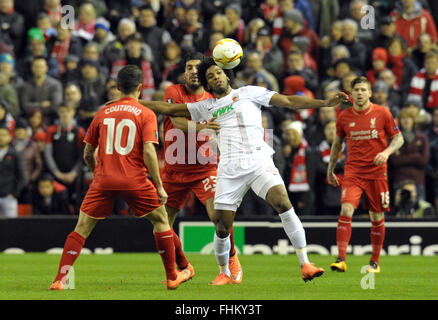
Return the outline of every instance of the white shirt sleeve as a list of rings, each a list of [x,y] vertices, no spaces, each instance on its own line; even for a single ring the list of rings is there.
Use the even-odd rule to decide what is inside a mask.
[[[277,92],[269,90],[263,87],[257,86],[247,86],[246,89],[247,89],[247,93],[255,103],[268,107],[270,106],[270,101],[273,95],[277,93]]]
[[[212,105],[213,99],[210,98],[205,100],[194,103],[187,103],[187,108],[191,115],[192,120],[196,122],[204,121],[208,121],[212,117],[212,113],[211,111],[213,106]]]

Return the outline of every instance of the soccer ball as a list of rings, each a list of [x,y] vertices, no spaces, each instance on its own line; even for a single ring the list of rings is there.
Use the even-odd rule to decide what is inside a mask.
[[[243,52],[242,48],[238,42],[233,39],[229,38],[225,38],[217,42],[213,50],[212,57],[216,64],[220,67],[226,69],[231,69],[237,66],[240,62],[243,56]]]

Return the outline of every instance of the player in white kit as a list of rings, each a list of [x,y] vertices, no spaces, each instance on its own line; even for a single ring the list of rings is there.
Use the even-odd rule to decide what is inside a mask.
[[[198,77],[205,89],[213,93],[217,99],[208,99],[196,103],[180,104],[169,104],[157,101],[139,101],[144,105],[158,112],[169,115],[179,116],[190,115],[193,121],[207,121],[214,117],[220,127],[217,134],[217,138],[220,155],[217,174],[217,180],[214,204],[216,212],[214,243],[215,255],[220,268],[220,272],[216,279],[209,284],[216,285],[223,285],[231,282],[230,273],[228,266],[230,244],[229,233],[233,223],[235,214],[246,192],[251,188],[259,196],[271,204],[280,217],[284,229],[296,251],[299,258],[303,281],[308,281],[323,274],[324,270],[313,265],[307,258],[305,232],[302,225],[291,204],[283,181],[272,159],[273,149],[264,142],[264,130],[262,126],[261,106],[274,106],[295,109],[307,108],[334,107],[348,98],[344,93],[339,93],[330,100],[318,100],[300,96],[288,96],[256,86],[247,86],[237,89],[232,89],[230,85],[232,72],[219,68],[210,57],[204,61],[198,69]]]

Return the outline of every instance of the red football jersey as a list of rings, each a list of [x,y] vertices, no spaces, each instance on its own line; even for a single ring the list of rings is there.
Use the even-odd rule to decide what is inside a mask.
[[[184,133],[184,140],[178,139],[179,135],[168,134],[170,130],[175,129],[169,117],[165,116],[163,123],[164,129],[165,166],[175,171],[205,172],[216,168],[216,163],[212,159],[218,157],[214,154],[200,150],[204,157],[204,164],[200,163],[198,157],[198,150],[209,140],[203,141],[198,141],[196,135],[190,136],[186,133]],[[214,96],[205,90],[199,95],[195,95],[188,93],[183,84],[176,84],[168,87],[165,92],[164,97],[164,102],[177,103],[181,103],[198,102],[210,98],[214,98]],[[184,147],[177,147],[173,145],[175,143],[184,143]],[[189,143],[196,148],[189,149]],[[167,154],[168,149],[172,153],[171,155]],[[176,153],[181,152],[184,151],[183,155]],[[189,152],[193,153],[189,158]],[[186,118],[190,120],[192,118],[188,117]],[[168,148],[172,145],[171,149]]]
[[[97,157],[97,166],[94,172],[93,184],[96,189],[107,190],[136,190],[145,188],[148,174],[144,161],[143,150],[144,143],[149,142],[158,144],[157,120],[153,111],[143,106],[136,100],[132,98],[123,98],[100,109],[91,123],[84,141],[95,147],[99,146]]]
[[[386,149],[388,145],[387,138],[391,138],[395,135],[400,132],[388,108],[371,103],[367,109],[360,112],[356,111],[353,107],[343,110],[339,115],[336,122],[337,130],[337,135],[342,138],[346,137],[346,142],[347,158],[344,171],[346,176],[357,176],[366,179],[387,179],[387,163],[379,166],[375,165],[373,161],[376,155]]]

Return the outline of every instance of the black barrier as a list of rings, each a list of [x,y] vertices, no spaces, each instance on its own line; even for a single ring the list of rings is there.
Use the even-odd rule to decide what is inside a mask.
[[[77,220],[77,216],[54,216],[48,217],[35,216],[26,218],[6,219],[0,219],[0,252],[13,248],[18,248],[28,252],[42,252],[55,248],[62,248],[67,235],[73,230]],[[124,217],[112,216],[98,223],[84,246],[93,252],[107,248],[115,252],[156,252],[155,243],[152,232],[153,228],[149,221],[132,217]],[[389,220],[386,224],[386,234],[384,248],[384,254],[395,255],[401,254],[420,255],[438,255],[438,220],[420,220],[412,221]],[[275,216],[262,220],[239,220],[235,222],[236,245],[245,254],[287,254],[294,251],[285,234],[280,221]],[[323,219],[309,216],[301,218],[306,231],[309,252],[324,254],[336,254],[336,233],[337,217]],[[174,228],[180,234],[185,251],[211,253],[212,245],[212,224],[206,220],[197,219],[177,219]],[[352,225],[352,235],[348,252],[357,255],[367,254],[371,252],[370,239],[370,222],[361,218],[355,218]],[[197,232],[206,227],[209,228],[203,241]],[[198,242],[197,250],[190,250],[192,242]]]

